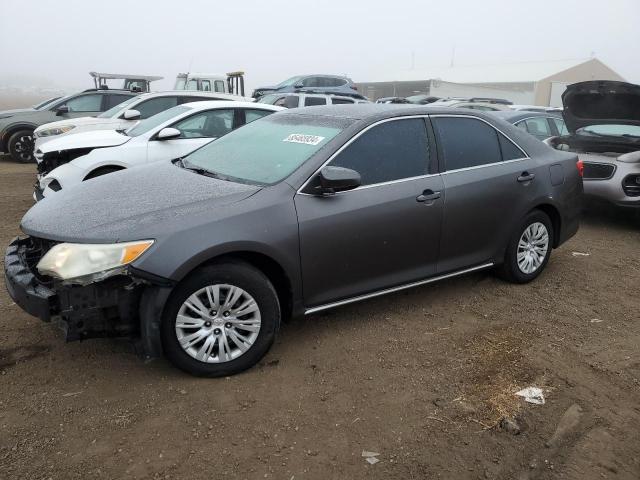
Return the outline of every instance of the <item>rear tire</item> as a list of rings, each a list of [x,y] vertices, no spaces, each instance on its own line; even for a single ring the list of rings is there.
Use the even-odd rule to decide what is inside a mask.
[[[550,257],[553,243],[554,234],[551,221],[547,214],[539,210],[533,210],[527,214],[513,234],[506,249],[504,262],[498,269],[499,276],[512,283],[524,284],[532,281],[540,275],[546,266]]]
[[[21,163],[31,163],[35,162],[35,158],[33,154],[34,147],[33,130],[24,129],[16,132],[10,136],[7,144],[9,153],[14,161]]]
[[[222,263],[205,266],[193,273],[177,286],[168,301],[164,311],[161,326],[161,339],[166,356],[175,366],[195,376],[216,377],[232,375],[252,367],[265,355],[273,343],[279,328],[281,313],[278,297],[273,285],[263,273],[247,263],[239,261],[227,261]]]

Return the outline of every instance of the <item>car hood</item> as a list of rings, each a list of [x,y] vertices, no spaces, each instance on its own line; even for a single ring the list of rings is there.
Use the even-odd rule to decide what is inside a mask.
[[[640,86],[624,82],[612,81],[588,81],[569,85],[562,96],[563,108],[563,115],[567,128],[574,135],[578,129],[598,124],[602,125],[607,124],[632,125],[640,126]]]
[[[75,134],[62,136],[59,138],[55,138],[47,142],[40,147],[41,152],[44,154],[55,151],[60,151],[85,148],[95,148],[119,146],[131,140],[131,138],[114,130],[94,130],[96,131],[80,132]]]
[[[0,119],[7,118],[9,118],[17,114],[34,113],[38,111],[32,108],[28,108],[26,109],[13,109],[0,111]]]
[[[37,128],[35,132],[55,127],[59,127],[67,125],[82,126],[86,126],[99,125],[102,129],[106,126],[112,125],[114,129],[123,123],[123,120],[115,118],[80,117],[79,118],[67,119],[45,124]]]
[[[94,242],[99,243],[160,238],[187,222],[212,222],[229,212],[229,207],[259,191],[261,187],[219,180],[198,174],[167,161],[155,163],[110,174],[90,180],[46,198],[34,205],[22,219],[21,228],[27,235],[58,241],[86,243]]]

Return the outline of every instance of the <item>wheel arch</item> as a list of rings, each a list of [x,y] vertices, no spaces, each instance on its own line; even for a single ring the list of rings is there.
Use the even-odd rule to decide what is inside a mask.
[[[555,205],[547,202],[539,204],[529,211],[539,210],[546,214],[550,219],[552,224],[553,232],[553,248],[557,248],[560,242],[562,225],[562,218],[558,209]]]
[[[230,262],[237,261],[249,264],[264,274],[269,280],[275,288],[281,307],[284,322],[293,316],[293,301],[294,297],[293,284],[290,276],[282,265],[274,258],[266,253],[253,250],[242,249],[227,252],[219,254],[205,260],[190,268],[182,277],[179,282],[183,281],[195,272],[205,266],[228,261]]]
[[[28,123],[21,122],[19,123],[12,124],[5,128],[4,132],[1,138],[0,151],[7,153],[8,146],[9,140],[12,135],[18,131],[22,129],[35,130],[39,125]]]

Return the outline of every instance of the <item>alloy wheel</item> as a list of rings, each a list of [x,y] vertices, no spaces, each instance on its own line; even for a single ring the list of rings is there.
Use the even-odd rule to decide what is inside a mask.
[[[23,162],[31,162],[33,155],[34,144],[32,135],[21,135],[18,139],[13,145],[14,151]]]

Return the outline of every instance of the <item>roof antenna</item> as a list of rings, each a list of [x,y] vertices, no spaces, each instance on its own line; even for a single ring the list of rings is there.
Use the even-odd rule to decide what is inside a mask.
[[[454,63],[456,50],[456,46],[455,43],[452,49],[451,59],[450,66],[451,68],[454,67]]]

